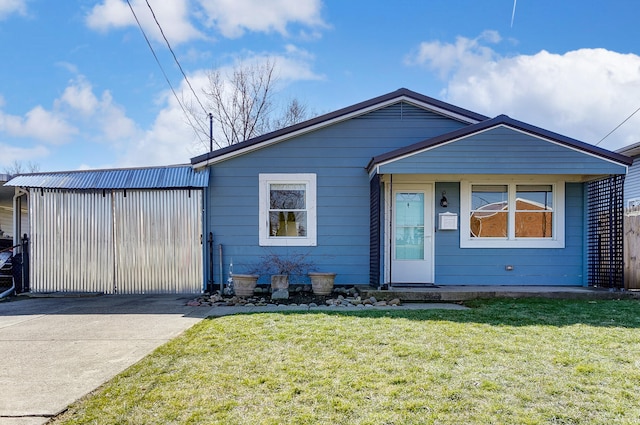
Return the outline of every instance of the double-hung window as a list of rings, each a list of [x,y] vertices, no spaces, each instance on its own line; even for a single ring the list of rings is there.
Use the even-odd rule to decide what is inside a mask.
[[[259,174],[259,221],[259,242],[261,246],[313,246],[317,245],[316,228],[316,174]]]
[[[554,182],[532,183],[526,182],[461,182],[461,229],[460,242],[462,248],[477,247],[512,248],[564,248],[564,182]]]

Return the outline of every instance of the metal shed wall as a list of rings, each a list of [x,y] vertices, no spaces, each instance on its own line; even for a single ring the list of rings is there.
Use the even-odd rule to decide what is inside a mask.
[[[32,292],[94,292],[130,294],[165,293],[201,293],[203,288],[202,259],[200,240],[202,229],[202,189],[182,190],[76,191],[49,189],[35,189],[30,192],[31,255],[30,260]]]

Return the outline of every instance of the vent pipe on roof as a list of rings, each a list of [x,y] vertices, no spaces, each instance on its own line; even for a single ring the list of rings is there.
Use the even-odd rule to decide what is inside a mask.
[[[210,152],[214,151],[213,150],[213,133],[212,135],[213,127],[213,114],[211,113],[209,113],[210,135]]]

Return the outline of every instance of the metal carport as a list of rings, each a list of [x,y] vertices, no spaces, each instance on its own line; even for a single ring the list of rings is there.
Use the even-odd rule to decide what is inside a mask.
[[[203,193],[208,183],[208,170],[195,171],[188,165],[175,166],[27,174],[14,177],[6,185],[16,187],[16,193],[28,197],[30,252],[29,291],[34,292],[99,292],[108,294],[201,293],[204,288],[202,251]]]

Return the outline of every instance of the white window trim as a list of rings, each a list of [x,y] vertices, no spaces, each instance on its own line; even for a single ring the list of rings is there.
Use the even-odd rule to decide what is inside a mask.
[[[461,181],[460,186],[461,199],[460,228],[460,248],[565,248],[565,181],[511,181],[493,180],[489,181],[475,180],[473,181]],[[509,186],[509,236],[505,238],[472,238],[470,234],[471,186],[482,184],[504,184]],[[553,185],[553,238],[516,238],[514,225],[515,219],[515,208],[510,207],[515,204],[516,185],[541,184],[540,183]]]
[[[309,173],[275,174],[265,174],[261,173],[259,176],[259,246],[317,246],[317,221],[316,198],[316,174]],[[287,237],[272,237],[269,233],[269,184],[305,184],[306,188],[307,232],[307,236]]]

